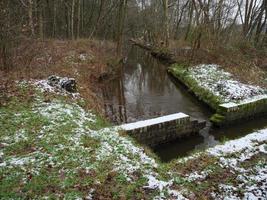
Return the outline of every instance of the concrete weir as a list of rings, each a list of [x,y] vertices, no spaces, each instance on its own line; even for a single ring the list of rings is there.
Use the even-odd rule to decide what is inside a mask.
[[[206,121],[200,121],[193,119],[189,116],[183,113],[177,113],[175,114],[169,115],[156,118],[137,122],[133,123],[124,124],[119,126],[124,130],[131,136],[137,139],[141,143],[145,144],[149,146],[155,146],[160,144],[169,142],[181,137],[187,136],[194,133],[197,133],[206,126]]]
[[[256,116],[266,116],[267,114],[267,95],[262,95],[252,100],[241,103],[230,103],[220,104],[217,110],[217,113],[212,116],[211,121],[216,124],[218,125],[231,124],[237,121],[241,121],[243,119],[247,119],[252,118]]]

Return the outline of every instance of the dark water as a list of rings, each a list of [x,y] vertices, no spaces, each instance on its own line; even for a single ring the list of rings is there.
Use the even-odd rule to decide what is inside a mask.
[[[179,112],[183,112],[197,119],[206,120],[212,115],[212,111],[205,105],[200,102],[194,97],[181,85],[175,81],[172,77],[167,74],[165,66],[151,56],[146,52],[137,48],[132,48],[129,52],[126,64],[122,66],[117,79],[107,82],[105,87],[102,92],[105,103],[105,108],[106,116],[115,124],[119,124],[141,120]],[[216,145],[219,141],[236,138],[249,133],[253,131],[267,126],[267,119],[263,117],[242,124],[238,124],[232,127],[217,129],[210,127],[210,124],[198,135],[188,137],[166,144],[158,146],[154,149],[155,153],[164,161],[170,161],[171,159],[188,155],[192,151],[205,148]]]

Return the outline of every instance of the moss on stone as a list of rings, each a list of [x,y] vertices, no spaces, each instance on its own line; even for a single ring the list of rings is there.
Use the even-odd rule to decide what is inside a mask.
[[[217,114],[224,116],[225,119],[219,122],[215,121],[212,121],[216,124],[227,124],[232,123],[235,121],[240,120],[244,118],[251,118],[252,116],[263,115],[267,113],[267,98],[261,98],[263,99],[255,100],[255,101],[242,104],[237,104],[236,108],[233,109],[233,108],[228,109],[220,106],[218,110],[217,109]]]
[[[225,116],[221,115],[217,113],[213,115],[210,119],[210,121],[218,125],[222,123],[225,119]]]
[[[186,85],[191,92],[200,100],[204,102],[213,109],[216,110],[218,109],[218,105],[219,105],[224,102],[221,99],[208,90],[200,86],[199,85],[196,80],[193,79],[190,75],[188,71],[185,67],[175,64],[170,67],[168,71],[176,78],[185,85]]]
[[[199,84],[195,79],[191,77],[189,72],[187,68],[177,64],[173,64],[168,70],[171,74],[188,88],[197,98],[205,103],[214,110],[217,112],[210,119],[214,124],[219,125],[234,123],[233,122],[244,118],[248,118],[257,115],[267,113],[267,97],[246,103],[240,104],[237,103],[237,106],[229,108],[220,106],[225,102],[222,99],[207,89],[203,88]]]

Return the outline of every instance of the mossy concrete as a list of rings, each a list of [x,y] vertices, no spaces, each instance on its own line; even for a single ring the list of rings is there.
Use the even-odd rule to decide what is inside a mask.
[[[174,63],[167,71],[172,74],[176,79],[188,88],[190,92],[191,92],[201,101],[207,104],[211,108],[216,112],[210,119],[215,125],[228,125],[244,119],[252,118],[256,116],[263,115],[267,115],[267,95],[263,95],[260,97],[253,100],[240,103],[226,103],[219,97],[206,88],[200,86],[196,80],[190,76],[190,73],[186,67],[180,66]]]
[[[200,86],[199,85],[196,80],[195,80],[190,76],[189,72],[186,67],[181,66],[174,64],[176,65],[172,65],[168,70],[169,73],[175,78],[189,89],[189,92],[193,93],[199,100],[205,103],[211,108],[214,110],[217,110],[219,105],[223,103],[222,99],[219,97],[215,95],[210,91]]]
[[[245,119],[252,118],[258,116],[265,116],[267,113],[267,96],[263,96],[262,98],[256,99],[252,101],[250,101],[246,103],[234,104],[236,103],[231,103],[231,105],[227,104],[221,104],[217,110],[217,113],[211,117],[211,121],[218,125],[230,124],[240,120]]]
[[[185,114],[181,113],[176,113],[178,114],[169,115],[156,118],[128,124],[121,125],[120,127],[127,132],[130,136],[134,137],[137,141],[141,143],[152,147],[161,144],[165,143],[170,142],[178,138],[185,137],[197,133],[206,126],[206,121],[200,121],[193,119],[189,116]]]

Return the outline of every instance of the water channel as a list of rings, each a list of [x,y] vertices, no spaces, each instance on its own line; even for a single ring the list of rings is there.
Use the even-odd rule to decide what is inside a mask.
[[[213,112],[205,105],[196,99],[193,95],[189,93],[185,87],[173,79],[167,72],[167,67],[154,58],[147,52],[133,46],[129,51],[126,63],[122,67],[117,78],[106,83],[102,91],[105,107],[105,115],[115,124],[119,124],[132,122],[157,117],[164,115],[182,112],[187,114],[194,118],[207,121]],[[208,121],[207,127],[200,132],[199,134],[174,141],[170,143],[157,146],[152,150],[160,157],[162,161],[167,162],[175,158],[189,155],[193,151],[213,146],[217,144],[221,141],[237,138],[267,126],[267,120],[265,116],[260,118],[254,119],[241,124],[236,124],[230,127],[218,128],[212,127]]]

